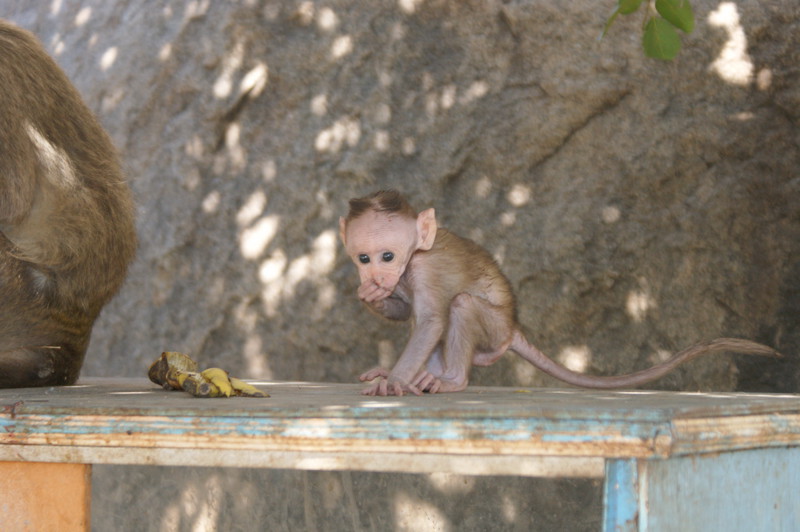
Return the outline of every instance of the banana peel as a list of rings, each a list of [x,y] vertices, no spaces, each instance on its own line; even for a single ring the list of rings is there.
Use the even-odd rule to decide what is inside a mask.
[[[156,361],[151,364],[148,371],[148,376],[151,381],[162,386],[166,389],[182,389],[179,379],[180,374],[197,372],[198,368],[197,363],[188,356],[179,352],[164,351]]]
[[[249,397],[269,397],[269,394],[261,390],[250,384],[245,382],[238,378],[230,377],[230,382],[237,395]]]
[[[219,368],[209,368],[201,372],[201,376],[219,390],[218,393],[226,397],[230,397],[234,390],[227,372]]]
[[[147,374],[150,380],[168,390],[183,390],[197,397],[209,398],[238,396],[245,397],[269,397],[269,394],[237,378],[232,377],[224,370],[220,368],[210,368],[199,371],[197,363],[185,354],[177,352],[163,352],[159,358],[151,364]]]

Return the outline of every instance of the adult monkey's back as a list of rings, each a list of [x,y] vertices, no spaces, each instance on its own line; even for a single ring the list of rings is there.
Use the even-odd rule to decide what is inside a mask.
[[[0,387],[64,385],[74,383],[78,377],[95,319],[104,305],[119,289],[136,249],[133,204],[115,150],[109,138],[69,80],[32,35],[0,19]]]

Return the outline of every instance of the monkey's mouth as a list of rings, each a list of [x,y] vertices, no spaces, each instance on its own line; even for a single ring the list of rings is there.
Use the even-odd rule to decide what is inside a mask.
[[[378,283],[378,284],[381,288],[390,292],[394,292],[397,286],[398,282],[399,281],[393,281],[395,282],[382,283]]]

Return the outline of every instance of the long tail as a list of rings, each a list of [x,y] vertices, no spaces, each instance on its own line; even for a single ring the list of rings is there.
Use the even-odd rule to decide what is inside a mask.
[[[554,378],[575,386],[599,389],[633,388],[661,378],[678,366],[700,356],[717,352],[736,352],[745,354],[774,357],[783,357],[780,353],[768,346],[747,340],[732,338],[719,338],[706,343],[697,344],[681,351],[662,363],[633,373],[617,376],[601,376],[589,375],[573,371],[546,356],[528,341],[520,331],[515,331],[510,348],[536,367]]]

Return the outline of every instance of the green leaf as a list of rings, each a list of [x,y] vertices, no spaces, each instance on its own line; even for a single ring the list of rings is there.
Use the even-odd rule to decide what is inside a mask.
[[[619,7],[618,8],[619,13],[626,15],[630,14],[634,12],[639,8],[643,1],[644,0],[619,0],[618,3]]]
[[[608,32],[608,31],[620,14],[627,15],[631,14],[637,10],[642,4],[643,0],[618,0],[618,5],[614,10],[608,19],[598,40],[602,39]]]
[[[691,5],[688,0],[656,0],[655,6],[659,14],[676,27],[687,33],[691,33],[694,30],[695,20]]]
[[[598,38],[599,41],[606,35],[609,29],[612,25],[620,13],[619,8],[614,10],[614,11],[607,21],[604,27],[602,32]]]
[[[664,19],[659,17],[653,17],[648,21],[643,34],[643,45],[645,52],[648,57],[667,60],[673,59],[677,54],[681,47],[680,39],[673,25]]]

